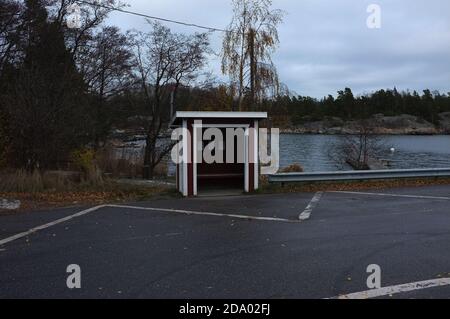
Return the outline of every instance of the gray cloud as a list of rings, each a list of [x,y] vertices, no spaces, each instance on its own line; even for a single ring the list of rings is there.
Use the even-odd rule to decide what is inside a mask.
[[[285,22],[280,28],[280,46],[274,57],[282,81],[299,94],[320,97],[331,94],[347,86],[359,94],[382,88],[391,88],[395,86],[399,89],[421,90],[427,88],[444,92],[450,92],[450,1],[445,0],[298,0],[274,0],[274,7],[282,9],[287,12]],[[229,0],[152,0],[129,0],[130,9],[158,16],[222,28],[226,27],[231,17],[231,6]],[[372,3],[380,4],[382,11],[382,29],[368,29],[366,25],[367,6]],[[116,24],[125,29],[135,28],[146,29],[145,20],[120,14],[114,14],[110,20],[111,24]],[[219,52],[221,45],[221,34],[213,34],[212,39],[213,48]],[[216,75],[220,75],[219,60],[212,57],[210,67]],[[198,30],[175,25],[168,25],[177,31],[190,33]]]

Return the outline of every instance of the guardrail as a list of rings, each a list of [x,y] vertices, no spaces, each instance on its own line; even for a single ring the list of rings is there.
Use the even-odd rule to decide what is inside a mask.
[[[450,177],[450,168],[445,168],[441,169],[416,169],[394,170],[380,170],[358,171],[348,171],[326,172],[291,173],[284,173],[269,175],[268,178],[270,183],[282,183],[309,182],[347,181],[372,180],[416,178]]]

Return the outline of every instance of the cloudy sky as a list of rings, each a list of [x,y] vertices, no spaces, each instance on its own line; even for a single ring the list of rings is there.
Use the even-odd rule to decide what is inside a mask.
[[[322,97],[328,94],[334,94],[345,87],[351,87],[356,94],[360,94],[383,88],[391,88],[395,86],[402,90],[408,89],[421,91],[425,88],[446,92],[450,92],[450,1],[445,0],[273,0],[273,6],[287,13],[284,23],[279,30],[281,43],[273,59],[279,71],[281,81],[298,94]],[[232,9],[230,0],[127,0],[132,11],[224,29],[230,22]],[[124,29],[148,29],[144,19],[117,13],[111,16],[109,23],[118,25]],[[378,4],[381,8],[381,29],[369,29],[366,23],[368,16],[367,9],[370,4]],[[219,53],[223,34],[217,33],[212,35],[212,46]],[[208,67],[220,77],[220,68],[219,59],[212,57]],[[170,24],[166,24],[176,31],[189,33],[201,30]]]

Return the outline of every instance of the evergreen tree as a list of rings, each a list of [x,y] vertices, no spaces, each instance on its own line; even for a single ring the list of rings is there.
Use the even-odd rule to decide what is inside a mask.
[[[25,4],[24,21],[24,31],[21,38],[21,43],[24,54],[23,62],[16,69],[11,71],[6,104],[9,123],[8,134],[11,140],[10,155],[13,163],[17,166],[29,169],[54,167],[58,163],[67,159],[68,153],[76,147],[86,142],[88,138],[89,113],[86,102],[86,88],[82,78],[77,71],[74,63],[65,45],[63,33],[59,24],[49,21],[44,0],[26,0]]]

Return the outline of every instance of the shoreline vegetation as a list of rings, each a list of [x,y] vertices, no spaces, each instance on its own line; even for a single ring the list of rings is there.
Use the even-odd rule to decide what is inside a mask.
[[[174,198],[180,198],[180,195],[167,185],[132,185],[116,181],[110,181],[107,186],[100,189],[87,189],[75,191],[62,191],[24,192],[4,193],[0,192],[0,198],[14,198],[15,201],[20,201],[20,207],[14,210],[0,209],[0,214],[14,214],[20,212],[28,212],[49,209],[53,209],[73,207],[82,207],[92,205],[99,205],[109,203],[119,203]],[[287,184],[283,187],[279,185],[270,185],[264,177],[261,181],[263,188],[249,195],[265,195],[270,194],[304,192],[313,193],[319,191],[348,191],[377,190],[401,187],[416,187],[436,185],[450,185],[450,178],[403,179],[364,181],[334,182],[329,182],[313,183],[309,182],[292,184]]]

